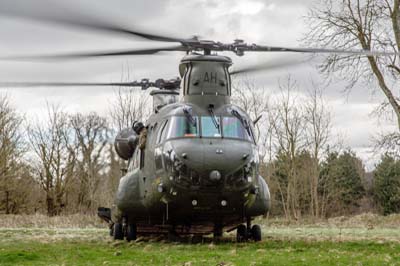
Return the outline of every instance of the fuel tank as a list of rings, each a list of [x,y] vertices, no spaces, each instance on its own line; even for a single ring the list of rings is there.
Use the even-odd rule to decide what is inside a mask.
[[[132,157],[133,154],[136,148],[138,141],[138,135],[131,128],[127,128],[122,130],[117,134],[117,135],[115,139],[114,146],[117,153],[119,157],[125,160],[127,160]]]
[[[120,180],[116,196],[116,204],[119,209],[125,213],[131,212],[140,215],[145,213],[145,208],[142,202],[143,194],[143,185],[141,181],[139,173],[140,169],[136,169],[131,172],[129,172],[124,176]]]

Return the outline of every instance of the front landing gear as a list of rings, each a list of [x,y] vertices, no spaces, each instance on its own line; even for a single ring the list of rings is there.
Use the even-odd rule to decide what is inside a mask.
[[[236,236],[237,242],[245,242],[247,239],[248,234],[247,233],[247,229],[245,225],[242,224],[237,227],[237,234]]]
[[[261,228],[260,226],[256,224],[251,227],[250,234],[252,239],[256,242],[258,242],[262,240],[262,235]]]
[[[247,226],[242,224],[237,227],[237,234],[236,236],[237,242],[244,242],[248,240],[252,240],[256,242],[258,242],[262,240],[262,235],[261,228],[259,225],[255,225],[251,226],[251,221],[249,218],[247,221]]]

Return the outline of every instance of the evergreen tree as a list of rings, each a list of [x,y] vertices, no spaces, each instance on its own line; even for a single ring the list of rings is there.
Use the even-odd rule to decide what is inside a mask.
[[[365,195],[365,190],[362,184],[362,176],[364,172],[361,161],[352,151],[345,151],[342,155],[335,152],[329,153],[327,159],[322,164],[322,168],[320,178],[320,182],[319,192],[323,200],[322,212],[327,216],[330,216],[336,214],[344,214],[350,211],[356,207],[358,207],[358,202]]]
[[[382,208],[384,215],[400,211],[400,161],[395,159],[389,155],[387,154],[382,156],[381,161],[377,166],[374,172],[374,197],[377,204]]]

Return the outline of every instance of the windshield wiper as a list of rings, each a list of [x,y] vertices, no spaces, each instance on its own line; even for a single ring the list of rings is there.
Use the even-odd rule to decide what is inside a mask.
[[[241,116],[239,112],[236,110],[232,110],[231,112],[235,117],[239,119],[239,120],[245,128],[247,132],[249,135],[250,136],[251,136],[250,127],[247,120]]]
[[[193,117],[192,112],[192,108],[190,107],[184,107],[183,110],[184,113],[186,118],[191,125],[195,127],[196,127],[196,119]]]
[[[213,110],[213,106],[209,105],[211,106],[208,109],[208,110],[211,115],[212,120],[214,124],[214,125],[219,132],[220,130],[220,126],[217,120]]]

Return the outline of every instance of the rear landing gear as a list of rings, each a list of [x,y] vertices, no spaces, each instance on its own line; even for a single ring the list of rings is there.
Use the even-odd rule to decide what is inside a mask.
[[[129,224],[127,225],[126,236],[126,240],[129,242],[135,240],[136,240],[137,236],[137,229],[136,224]]]
[[[113,227],[113,236],[114,240],[123,240],[124,238],[124,234],[123,227],[122,223],[115,223]]]

